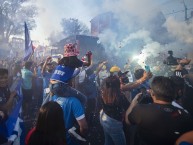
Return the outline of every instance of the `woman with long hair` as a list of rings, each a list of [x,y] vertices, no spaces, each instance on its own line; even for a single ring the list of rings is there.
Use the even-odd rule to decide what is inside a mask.
[[[127,101],[125,97],[121,92],[120,87],[120,81],[118,77],[119,76],[110,76],[106,78],[102,84],[102,110],[100,113],[100,122],[103,128],[104,133],[105,137],[105,145],[113,145],[111,144],[118,145],[126,145],[126,141],[125,136],[123,129],[123,121],[126,108],[127,110],[128,105]]]
[[[38,117],[37,122],[35,126],[28,134],[26,138],[25,144],[28,145],[66,145],[65,132],[65,128],[63,115],[63,111],[59,104],[51,101],[52,102],[48,102],[45,104],[40,108]]]

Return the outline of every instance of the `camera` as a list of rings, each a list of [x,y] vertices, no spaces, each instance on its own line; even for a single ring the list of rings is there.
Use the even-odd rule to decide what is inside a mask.
[[[166,58],[167,59],[163,61],[164,64],[169,65],[178,65],[178,60],[181,60],[181,58],[179,58],[173,57],[173,51],[169,50],[168,52],[169,56]]]

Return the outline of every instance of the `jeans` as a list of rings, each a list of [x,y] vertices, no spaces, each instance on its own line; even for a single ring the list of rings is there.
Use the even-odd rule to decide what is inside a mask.
[[[105,145],[126,145],[126,141],[125,136],[123,129],[123,125],[122,122],[116,120],[112,118],[111,118],[103,112],[103,109],[100,113],[100,122],[103,128],[105,139]]]

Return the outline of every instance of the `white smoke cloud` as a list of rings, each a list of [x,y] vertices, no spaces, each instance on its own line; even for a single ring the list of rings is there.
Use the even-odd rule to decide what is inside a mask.
[[[62,30],[62,28],[60,24],[62,18],[77,18],[82,21],[90,28],[90,20],[95,16],[98,14],[98,7],[92,7],[92,10],[90,6],[94,4],[90,2],[88,4],[88,0],[80,0],[82,1],[74,0],[36,0],[36,4],[39,10],[39,14],[36,18],[37,28],[32,31],[32,39],[38,40],[42,42],[50,36],[50,34],[63,31]],[[59,40],[64,39],[62,38],[58,38]]]
[[[90,20],[96,16],[105,12],[110,11],[114,13],[114,17],[118,20],[119,27],[118,31],[113,31],[109,29],[100,34],[99,37],[100,42],[105,46],[105,48],[109,55],[113,54],[123,56],[129,56],[134,51],[139,58],[142,58],[140,64],[144,62],[147,57],[151,55],[158,56],[160,52],[164,53],[165,51],[166,55],[168,50],[173,50],[175,56],[179,57],[183,57],[185,53],[190,52],[193,48],[192,46],[193,42],[193,22],[186,23],[175,19],[171,17],[167,18],[164,26],[167,30],[168,33],[165,35],[169,38],[172,37],[172,41],[169,41],[164,43],[160,43],[153,38],[152,39],[151,32],[144,27],[150,25],[151,30],[151,23],[152,18],[156,16],[157,12],[163,11],[163,7],[168,10],[163,13],[175,12],[175,4],[181,5],[176,10],[181,10],[183,6],[180,0],[170,2],[167,0],[96,0],[92,1],[88,0],[83,0],[79,1],[75,0],[37,0],[37,4],[40,9],[40,13],[37,19],[37,23],[38,27],[34,33],[40,37],[38,38],[47,38],[51,33],[61,31],[60,22],[62,18],[68,18],[72,17],[77,18],[82,21],[86,23],[89,28],[90,26]],[[192,0],[186,0],[188,7],[193,7]],[[161,37],[162,34],[158,32],[153,32],[158,36],[156,37]],[[167,3],[171,4],[167,8]],[[179,14],[175,14],[176,17]],[[124,57],[120,58],[124,60]]]
[[[131,25],[135,19],[141,20],[139,22],[147,21],[148,20],[155,14],[160,10],[158,6],[158,1],[152,0],[142,0],[144,1],[138,0],[104,0],[103,8],[107,11],[111,11],[115,13],[115,16],[125,24],[127,24],[129,27],[131,22]],[[127,21],[130,19],[132,21]],[[160,5],[160,2],[159,3]]]
[[[166,27],[171,36],[184,43],[191,44],[193,44],[193,20],[187,21],[189,22],[182,21],[178,21],[173,18],[174,17],[169,17],[166,22],[164,26]]]
[[[101,42],[104,46],[106,48],[110,50],[117,49],[118,48],[117,39],[117,33],[114,32],[109,29],[105,30],[104,32],[99,35],[100,40],[99,38],[100,44]]]
[[[138,56],[139,60],[138,59],[138,64],[142,66],[142,68],[145,64],[146,66],[145,62],[147,58],[148,57],[152,55],[155,57],[156,57],[160,54],[158,54],[159,50],[160,52],[161,46],[158,42],[150,41],[148,42],[150,43],[146,43],[146,44],[143,48],[141,52]]]
[[[127,23],[129,27],[127,27],[131,29],[136,25],[131,21],[134,19],[139,19],[140,21],[145,20],[149,17],[150,14],[155,14],[151,12],[153,11],[151,10],[155,8],[156,2],[153,0],[146,0],[142,1],[138,0],[96,0],[98,1],[83,0],[79,1],[75,0],[41,0],[36,0],[35,4],[38,6],[39,10],[39,14],[36,18],[37,24],[38,27],[32,32],[33,37],[36,37],[33,39],[41,39],[46,38],[52,33],[56,31],[61,31],[61,28],[60,23],[62,18],[68,18],[72,17],[77,18],[82,21],[85,22],[88,27],[90,27],[90,20],[94,17],[104,12],[111,11],[115,13],[115,17],[119,18],[122,24],[123,23]],[[128,21],[130,18],[131,22]]]
[[[131,33],[128,37],[124,38],[121,42],[123,48],[124,47],[128,44],[132,42],[132,40],[136,39],[140,39],[144,41],[146,43],[150,42],[151,41],[152,41],[149,35],[150,35],[150,32],[145,30],[140,30],[134,33]]]
[[[162,33],[149,31],[143,27],[149,25],[151,30],[152,18],[155,18],[157,12],[161,11],[161,7],[162,3],[152,0],[138,1],[140,0],[105,0],[102,8],[108,10],[106,11],[111,11],[115,14],[115,18],[118,19],[119,27],[119,32],[111,32],[111,34],[117,34],[115,35],[109,35],[109,31],[105,31],[102,36],[106,36],[106,39],[100,37],[100,39],[103,39],[103,44],[111,44],[111,48],[119,48],[116,46],[120,45],[122,49],[114,49],[113,53],[120,54],[118,55],[124,56],[128,53],[132,51],[138,50],[137,54],[137,58],[141,58],[137,61],[141,65],[145,65],[144,63],[148,56],[152,56],[156,57],[162,53],[167,55],[167,51],[172,50],[176,57],[184,57],[188,53],[193,51],[193,47],[191,45],[193,41],[193,24],[191,20],[188,24],[182,21],[178,21],[171,17],[166,18],[165,26],[167,29],[166,33],[163,36]],[[166,43],[161,43],[155,40],[151,35],[153,33],[157,38],[166,37]],[[159,30],[162,25],[158,26],[154,25]],[[123,51],[123,48],[127,49],[127,51]],[[109,47],[106,47],[107,51],[109,50]],[[110,36],[114,36],[112,40]],[[139,44],[136,44],[136,41],[139,42]],[[144,43],[140,44],[141,40]],[[167,2],[163,3],[167,5]],[[124,47],[129,47],[125,48]],[[132,56],[127,56],[130,57]]]
[[[146,0],[142,1],[138,0],[104,0],[102,6],[102,10],[110,11],[114,13],[114,16],[117,21],[119,28],[119,30],[115,32],[115,31],[110,30],[106,31],[104,31],[102,35],[99,35],[99,38],[102,43],[105,47],[106,51],[111,52],[109,51],[114,50],[112,54],[123,56],[122,59],[124,59],[124,57],[130,57],[129,55],[131,55],[132,51],[136,51],[139,50],[138,54],[142,51],[139,49],[144,49],[142,58],[145,60],[149,55],[146,50],[150,49],[154,49],[152,52],[155,50],[160,50],[160,46],[159,42],[154,42],[150,36],[151,32],[144,28],[144,25],[149,25],[151,19],[156,15],[159,10],[160,12],[159,4],[160,6],[160,2],[153,0]],[[158,47],[158,49],[155,48]]]

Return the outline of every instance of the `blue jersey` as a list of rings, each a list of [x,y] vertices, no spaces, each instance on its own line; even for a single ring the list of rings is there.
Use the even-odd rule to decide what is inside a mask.
[[[59,97],[55,95],[55,96],[52,97],[52,100],[58,103],[62,108],[64,113],[64,117],[65,125],[66,130],[68,130],[73,127],[76,122],[76,120],[80,120],[84,118],[85,118],[84,110],[83,107],[78,99],[74,97]],[[74,140],[73,139],[67,131],[67,144],[70,145],[78,145],[78,143]]]

